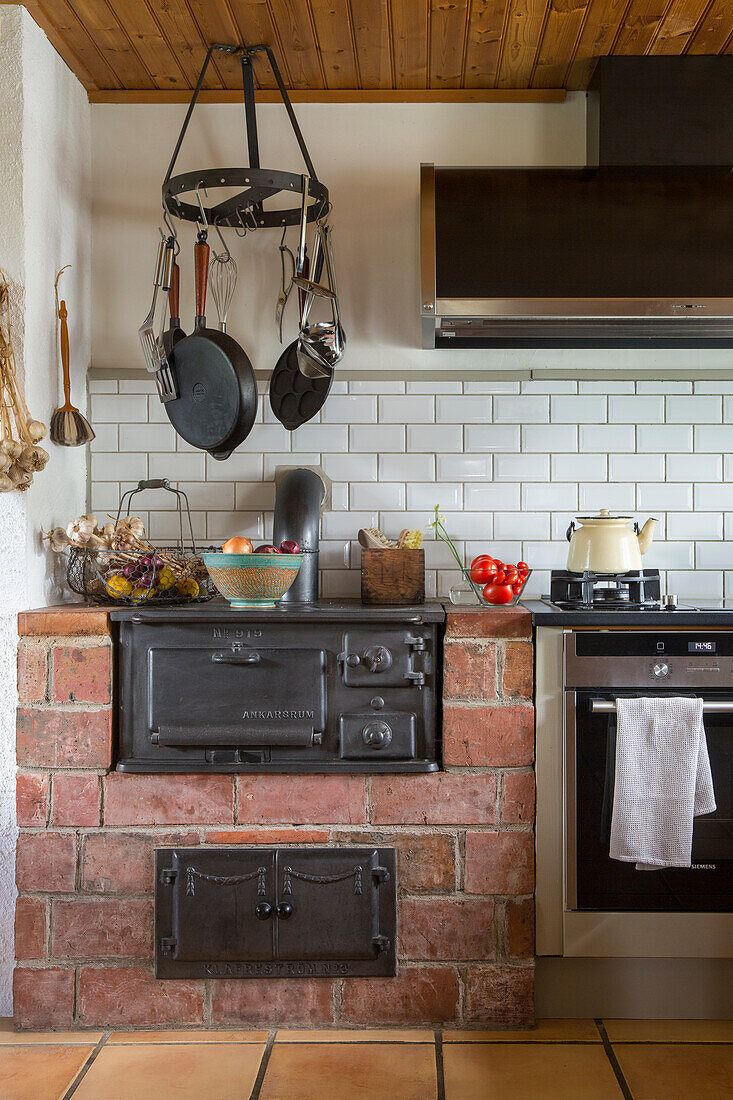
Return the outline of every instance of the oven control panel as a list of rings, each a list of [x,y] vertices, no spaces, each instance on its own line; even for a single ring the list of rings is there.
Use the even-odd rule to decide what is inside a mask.
[[[646,687],[657,684],[667,690],[673,688],[688,689],[711,687],[733,690],[733,632],[709,631],[693,628],[688,630],[616,630],[570,631],[565,636],[565,687],[570,688],[594,687],[625,688]]]

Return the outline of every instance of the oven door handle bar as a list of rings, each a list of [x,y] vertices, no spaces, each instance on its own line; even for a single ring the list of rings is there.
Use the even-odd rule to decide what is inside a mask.
[[[288,727],[269,728],[265,726],[253,726],[241,728],[225,726],[172,726],[162,725],[156,730],[151,731],[150,738],[152,744],[179,748],[231,746],[242,747],[309,747],[317,743],[318,735],[311,725],[302,724]]]
[[[260,653],[252,649],[242,649],[238,650],[235,648],[229,651],[214,652],[211,657],[211,662],[216,663],[239,665],[247,664],[252,665],[259,664],[261,660]]]
[[[706,713],[733,713],[733,700],[703,700],[703,711]],[[595,699],[591,701],[591,713],[605,714],[616,713],[617,709],[616,701],[600,700]]]

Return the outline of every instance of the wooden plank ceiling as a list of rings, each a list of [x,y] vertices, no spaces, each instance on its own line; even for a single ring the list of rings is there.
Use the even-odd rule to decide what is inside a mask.
[[[195,82],[209,42],[272,45],[288,86],[299,100],[561,98],[559,90],[585,88],[598,57],[607,54],[733,54],[733,0],[27,0],[25,5],[87,89],[92,100],[184,100]],[[206,78],[207,99],[232,99],[242,84],[238,60],[219,53]],[[276,85],[263,58],[255,61],[256,81],[266,97]]]

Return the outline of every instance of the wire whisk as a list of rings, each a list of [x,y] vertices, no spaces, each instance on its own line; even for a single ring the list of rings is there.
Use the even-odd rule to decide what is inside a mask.
[[[208,278],[212,296],[215,304],[219,321],[219,329],[223,332],[227,331],[227,318],[236,287],[238,274],[237,265],[228,248],[217,224],[215,228],[223,247],[223,252],[217,253],[213,248],[209,268]]]

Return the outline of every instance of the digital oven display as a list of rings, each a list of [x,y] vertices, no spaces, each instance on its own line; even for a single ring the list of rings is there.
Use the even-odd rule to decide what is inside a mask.
[[[688,642],[688,653],[711,654],[716,653],[716,645],[715,641],[705,640],[693,640]]]

